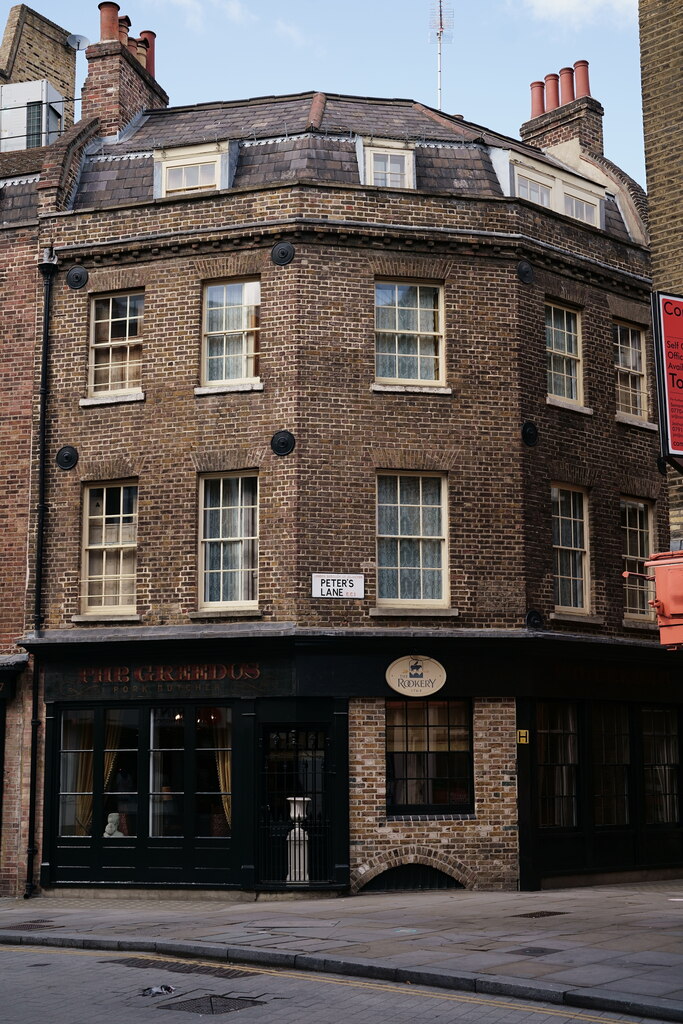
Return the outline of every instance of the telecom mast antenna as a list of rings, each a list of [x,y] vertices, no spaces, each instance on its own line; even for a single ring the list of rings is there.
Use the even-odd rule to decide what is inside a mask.
[[[446,0],[433,0],[430,25],[431,31],[431,39],[437,43],[437,106],[440,111],[442,107],[442,42],[452,42],[453,8]]]

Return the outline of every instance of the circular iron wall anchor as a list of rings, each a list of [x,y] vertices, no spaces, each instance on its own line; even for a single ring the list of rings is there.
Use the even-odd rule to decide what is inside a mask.
[[[527,261],[524,260],[519,262],[517,269],[517,276],[523,283],[528,284],[532,283],[534,279],[534,273],[532,265]]]
[[[275,265],[284,266],[288,264],[293,260],[295,253],[294,247],[290,242],[284,241],[275,244],[271,251],[271,260]]]
[[[85,286],[88,280],[88,272],[83,266],[74,266],[67,272],[66,279],[68,286],[72,289],[77,290]]]
[[[79,454],[75,447],[66,445],[62,447],[56,454],[56,462],[59,468],[63,470],[71,470],[78,464]]]
[[[539,438],[539,432],[536,424],[531,421],[527,421],[523,424],[521,433],[523,442],[528,446],[531,447],[535,446],[538,442]]]
[[[530,629],[541,629],[545,625],[543,617],[540,612],[535,609],[530,609],[526,615],[526,626]]]
[[[294,450],[296,441],[294,435],[290,432],[286,430],[282,430],[275,433],[271,440],[271,447],[274,453],[278,456],[285,456],[289,454]]]

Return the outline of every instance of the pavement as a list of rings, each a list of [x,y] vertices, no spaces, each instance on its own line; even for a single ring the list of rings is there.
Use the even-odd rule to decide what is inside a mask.
[[[0,898],[0,945],[37,945],[144,952],[348,975],[505,996],[658,1020],[683,1021],[683,883],[682,879],[525,893],[454,890],[315,898],[302,894],[280,897],[231,892],[59,890],[25,899]]]

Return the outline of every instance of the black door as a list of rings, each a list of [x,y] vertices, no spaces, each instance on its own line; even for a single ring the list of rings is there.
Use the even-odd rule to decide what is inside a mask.
[[[330,810],[332,783],[329,725],[320,722],[296,723],[262,723],[260,741],[260,761],[258,833],[258,874],[260,884],[270,886],[303,887],[333,882],[332,837]]]

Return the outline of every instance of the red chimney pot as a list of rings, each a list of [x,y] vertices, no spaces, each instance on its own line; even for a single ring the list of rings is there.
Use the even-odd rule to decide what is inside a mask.
[[[559,95],[559,77],[557,73],[552,73],[545,76],[546,111],[550,111],[555,109],[560,106]]]
[[[570,67],[561,68],[559,73],[560,79],[560,86],[561,104],[564,105],[575,100],[574,85],[574,70]]]
[[[588,61],[584,60],[579,60],[574,63],[574,67],[576,88],[576,99],[591,95],[589,80]]]
[[[150,30],[141,31],[141,39],[147,40],[148,46],[146,68],[149,73],[155,78],[155,45],[156,33]]]
[[[131,21],[128,16],[118,17],[119,39],[123,46],[127,46],[129,30],[131,26]]]
[[[541,115],[545,112],[545,86],[543,81],[536,81],[531,83],[530,87],[531,91],[531,119]]]
[[[119,41],[119,4],[115,3],[110,0],[105,0],[98,5],[100,13],[100,42],[115,40]]]

